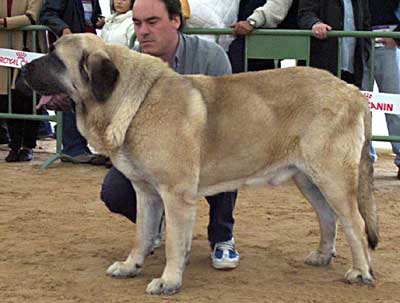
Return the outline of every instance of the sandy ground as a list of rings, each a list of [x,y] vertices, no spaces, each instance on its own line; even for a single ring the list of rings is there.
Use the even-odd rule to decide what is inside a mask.
[[[158,249],[155,254],[147,259],[143,274],[133,279],[114,279],[105,275],[105,270],[113,261],[125,259],[131,248],[135,234],[135,227],[125,219],[108,212],[99,198],[100,185],[107,170],[101,167],[56,163],[46,171],[39,171],[40,164],[49,157],[49,143],[40,141],[42,148],[35,153],[35,159],[30,163],[10,164],[3,162],[7,152],[3,145],[0,150],[0,302],[89,302],[309,302],[400,302],[400,235],[399,231],[400,203],[400,181],[395,178],[396,173],[392,156],[380,155],[375,172],[375,193],[379,208],[381,239],[378,249],[372,253],[374,267],[378,280],[376,287],[345,284],[343,275],[351,265],[350,252],[341,227],[339,231],[337,246],[337,257],[328,267],[318,268],[305,265],[302,260],[317,246],[319,239],[319,228],[314,212],[292,183],[279,187],[241,189],[236,209],[235,239],[241,255],[240,267],[232,271],[218,271],[211,268],[206,233],[208,218],[208,203],[200,201],[190,263],[185,271],[183,288],[180,293],[172,297],[153,297],[145,294],[145,286],[154,278],[161,274],[164,262],[164,248]]]

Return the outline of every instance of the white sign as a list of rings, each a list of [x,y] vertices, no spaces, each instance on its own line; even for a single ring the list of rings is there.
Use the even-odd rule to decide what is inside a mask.
[[[4,66],[8,67],[19,68],[37,58],[44,56],[45,54],[29,52],[22,51],[9,49],[0,48],[0,66]]]
[[[368,101],[370,110],[373,111],[385,113],[396,114],[400,114],[400,95],[398,94],[379,93],[377,92],[362,91],[362,92],[367,99]]]

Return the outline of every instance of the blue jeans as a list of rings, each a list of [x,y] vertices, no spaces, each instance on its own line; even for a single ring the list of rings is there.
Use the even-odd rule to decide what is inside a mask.
[[[53,132],[49,121],[41,121],[39,125],[38,133],[38,137],[39,136],[51,135]],[[42,115],[44,115],[48,116],[50,114],[46,111],[48,110],[43,110]]]
[[[400,69],[399,64],[400,56],[397,48],[392,49],[383,47],[375,47],[375,72],[374,76],[379,90],[379,92],[385,93],[400,94]],[[386,121],[389,135],[398,136],[400,135],[400,115],[390,114],[385,114]],[[396,156],[394,163],[400,168],[400,143],[392,143],[392,149]],[[362,86],[367,89],[369,78],[369,70],[366,68]]]
[[[67,155],[73,157],[86,153],[91,153],[87,146],[87,142],[85,138],[80,134],[77,128],[76,119],[76,114],[72,112],[63,112],[63,119],[62,140],[63,148],[62,152]]]
[[[136,203],[136,193],[129,179],[128,179],[113,166],[106,175],[102,185],[101,198],[103,200],[110,211],[120,214],[126,217],[131,221],[135,223],[136,221]],[[216,243],[230,240],[233,235],[233,230],[234,222],[233,213],[237,196],[237,191],[231,192],[222,193],[212,196],[206,198],[210,206],[208,232],[208,239],[212,246]]]

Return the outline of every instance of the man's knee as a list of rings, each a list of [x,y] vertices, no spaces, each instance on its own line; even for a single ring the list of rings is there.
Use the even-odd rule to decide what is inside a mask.
[[[110,211],[116,213],[120,214],[126,217],[133,222],[137,221],[136,220],[136,195],[131,183],[124,175],[114,168],[111,168],[104,180],[102,185],[101,194],[101,199],[105,204]]]
[[[117,195],[114,194],[111,187],[110,188],[107,184],[103,183],[102,185],[101,192],[101,199],[105,204],[110,211],[114,212],[118,212],[119,207],[118,206],[118,199]]]

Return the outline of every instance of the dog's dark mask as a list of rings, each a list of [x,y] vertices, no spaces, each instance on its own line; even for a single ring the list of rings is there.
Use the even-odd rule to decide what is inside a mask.
[[[62,93],[66,93],[65,88],[64,89],[58,79],[57,75],[63,75],[66,71],[66,67],[62,61],[57,56],[53,50],[52,52],[47,55],[35,60],[21,68],[21,75],[33,89],[37,92],[42,95],[52,95]]]

